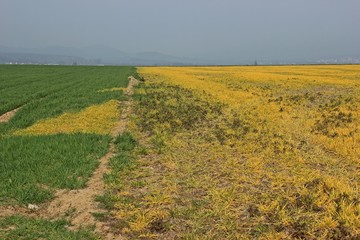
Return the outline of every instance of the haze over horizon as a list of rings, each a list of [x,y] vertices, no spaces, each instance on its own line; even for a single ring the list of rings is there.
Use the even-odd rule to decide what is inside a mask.
[[[126,0],[121,1],[111,0],[98,1],[90,0],[80,0],[76,1],[64,0],[60,1],[38,0],[28,1],[14,0],[10,1],[0,0],[0,45],[13,47],[36,48],[55,46],[75,47],[80,48],[93,45],[104,45],[130,53],[143,52],[157,52],[185,58],[193,58],[215,60],[220,62],[251,61],[255,59],[303,60],[349,56],[360,56],[360,31],[358,25],[360,21],[360,1],[356,0],[337,1],[333,0],[299,1],[276,0],[271,2],[262,0],[242,1],[231,0],[221,1],[210,0],[184,1],[152,0],[154,1]]]

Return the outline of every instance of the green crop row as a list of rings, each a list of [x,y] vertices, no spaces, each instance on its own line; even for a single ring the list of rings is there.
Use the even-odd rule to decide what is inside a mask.
[[[106,153],[109,137],[87,134],[74,134],[68,135],[61,134],[52,136],[20,136],[1,139],[0,164],[1,171],[0,176],[0,202],[3,204],[12,201],[20,203],[37,203],[49,200],[52,196],[52,189],[57,188],[61,188],[74,189],[83,187],[98,163],[98,159]]]
[[[39,120],[52,117],[57,116],[65,112],[75,112],[92,105],[103,103],[112,99],[120,99],[122,95],[122,91],[100,91],[106,89],[126,87],[127,83],[127,77],[136,70],[130,67],[112,67],[56,66],[0,66],[0,70],[2,74],[0,78],[0,114],[18,107],[22,106],[13,119],[7,123],[0,123],[0,136],[14,129],[27,127]],[[13,78],[15,82],[22,81],[22,85],[15,87],[5,87],[8,82],[12,82]],[[26,82],[29,78],[30,83]],[[39,80],[32,80],[34,78]]]
[[[78,113],[93,111],[95,115],[103,113],[95,110],[112,100],[121,100],[123,96],[122,88],[126,87],[128,82],[128,76],[135,72],[135,68],[129,67],[56,66],[10,66],[0,65],[0,115],[7,112],[20,107],[13,118],[9,121],[0,123],[0,207],[11,205],[25,206],[29,203],[38,204],[51,200],[57,189],[78,189],[84,187],[93,172],[98,165],[98,160],[107,153],[111,137],[105,134],[101,135],[92,133],[74,132],[70,134],[61,133],[49,135],[41,132],[35,135],[15,135],[16,131],[27,128],[46,119],[55,119],[61,116],[72,116]],[[0,239],[99,239],[87,230],[75,231],[70,231],[65,228],[70,223],[63,220],[52,221],[18,216],[11,216],[0,219]],[[63,117],[64,125],[75,124],[67,121],[72,121],[75,117],[69,118]],[[95,119],[96,124],[106,124]],[[112,111],[121,111],[121,109],[112,109]],[[93,123],[94,119],[87,122]],[[86,126],[88,130],[91,126]]]
[[[43,136],[13,136],[12,132],[29,126],[40,120],[58,116],[66,112],[77,112],[89,106],[102,103],[114,99],[121,99],[123,91],[100,91],[106,89],[125,87],[127,83],[127,77],[135,70],[130,67],[102,67],[46,66],[0,66],[2,74],[0,80],[1,92],[0,102],[8,106],[26,103],[8,123],[0,123],[0,175],[0,199],[3,204],[9,203],[18,204],[37,202],[42,202],[51,198],[53,190],[57,188],[66,188],[70,189],[83,187],[88,178],[97,165],[97,160],[106,153],[110,137],[105,135],[85,134],[62,134]]]

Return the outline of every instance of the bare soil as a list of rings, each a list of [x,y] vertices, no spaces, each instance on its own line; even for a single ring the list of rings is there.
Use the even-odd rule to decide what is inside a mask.
[[[14,109],[1,115],[0,116],[0,123],[5,123],[11,120],[11,118],[15,116],[16,113],[21,107]]]
[[[60,190],[55,193],[55,198],[48,206],[45,211],[45,215],[50,218],[69,217],[72,225],[70,229],[78,229],[86,225],[96,225],[96,231],[101,232],[105,226],[101,223],[96,221],[92,213],[98,213],[103,212],[95,201],[96,196],[104,194],[105,188],[103,179],[103,175],[108,172],[107,166],[110,158],[114,156],[115,147],[113,142],[117,136],[125,130],[131,110],[132,102],[131,98],[129,98],[123,102],[119,102],[122,112],[119,120],[115,128],[112,133],[113,140],[110,144],[108,153],[100,159],[100,163],[99,166],[93,174],[86,187],[78,190]],[[133,77],[129,77],[129,83],[125,91],[126,95],[131,96],[133,93],[133,87],[137,84],[137,80]],[[109,239],[115,239],[114,237]]]
[[[0,218],[9,216],[16,215],[16,214],[25,216],[30,217],[35,217],[39,216],[39,213],[37,211],[29,209],[24,207],[18,206],[0,206]]]

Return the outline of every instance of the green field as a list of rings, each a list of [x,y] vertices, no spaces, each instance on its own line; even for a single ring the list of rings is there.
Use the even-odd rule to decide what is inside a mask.
[[[99,239],[98,237],[93,235],[90,231],[85,230],[75,231],[70,231],[66,229],[67,222],[63,220],[48,221],[41,219],[37,219],[27,218],[19,216],[13,216],[1,219],[0,220],[0,238],[3,239],[10,240],[17,239],[15,240],[49,239],[55,239],[78,240],[94,240]],[[5,228],[14,229],[11,231],[6,231],[2,229]]]
[[[9,121],[0,123],[0,206],[36,204],[47,202],[53,198],[56,189],[77,189],[83,187],[98,164],[98,160],[106,154],[111,136],[106,132],[100,132],[105,127],[112,126],[115,117],[119,115],[121,110],[115,103],[123,98],[123,93],[121,89],[127,86],[128,81],[127,77],[134,72],[136,68],[128,67],[53,66],[10,66],[0,65],[0,115],[20,107],[13,118]],[[36,239],[36,237],[46,237],[64,239],[83,239],[86,234],[81,232],[74,234],[69,232],[61,233],[66,223],[49,223],[44,220],[39,220],[16,217],[8,217],[0,221],[0,237],[23,239]],[[26,133],[21,131],[38,124],[54,119],[59,125],[54,128],[59,130],[56,134],[42,131]],[[12,222],[16,222],[18,230],[2,235],[1,230]],[[101,111],[109,112],[109,108],[114,113],[109,117]],[[45,231],[46,235],[36,234],[36,231]],[[108,121],[108,125],[104,124],[104,119]],[[28,229],[23,231],[18,229]]]
[[[97,165],[97,160],[106,152],[108,143],[110,139],[107,135],[97,135],[90,133],[79,133],[47,135],[38,134],[34,136],[12,136],[14,131],[28,127],[40,120],[58,116],[66,112],[75,113],[94,104],[101,104],[110,100],[122,98],[122,91],[100,91],[106,89],[125,87],[127,83],[127,77],[135,70],[130,67],[98,67],[66,66],[0,66],[0,115],[17,107],[22,107],[8,123],[0,123],[0,180],[0,194],[1,204],[10,203],[26,203],[41,202],[51,198],[52,188],[77,188],[82,187]]]
[[[4,135],[11,130],[24,128],[29,126],[38,120],[53,117],[69,111],[75,112],[92,105],[103,103],[112,99],[120,99],[122,95],[122,91],[110,91],[100,92],[101,90],[106,89],[126,87],[127,81],[127,76],[133,72],[135,68],[127,67],[107,67],[61,66],[10,66],[2,65],[0,68],[0,115],[18,107],[22,107],[11,121],[7,124],[0,124],[0,135]]]

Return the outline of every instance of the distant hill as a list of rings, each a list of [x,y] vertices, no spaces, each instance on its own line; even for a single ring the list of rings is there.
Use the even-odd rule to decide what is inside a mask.
[[[90,65],[97,64],[97,62],[84,59],[84,58],[72,56],[66,56],[51,54],[45,54],[23,53],[16,53],[0,52],[0,63],[3,64],[7,63],[28,64],[60,64],[64,65],[79,64],[88,64]]]
[[[345,57],[331,58],[318,60],[317,63],[322,64],[345,64],[349,63],[354,64],[360,64],[360,57],[352,56],[354,57]]]
[[[69,65],[75,63],[82,65],[97,65],[101,64],[112,65],[134,65],[139,66],[144,65],[148,66],[159,65],[241,65],[253,65],[255,59],[247,61],[242,60],[240,55],[239,59],[215,60],[210,60],[178,57],[157,52],[149,52],[129,53],[110,47],[102,45],[95,45],[81,48],[58,46],[51,46],[40,48],[19,48],[0,46],[0,64],[9,63],[16,63],[53,64],[65,64]],[[257,63],[260,65],[309,64],[360,64],[360,56],[336,56],[336,57],[320,59],[257,59]]]
[[[77,48],[58,46],[53,46],[41,48],[34,48],[30,49],[22,48],[17,48],[0,46],[0,63],[18,62],[18,63],[61,64],[72,64],[75,62],[78,64],[101,64],[124,65],[182,65],[205,64],[211,64],[211,62],[202,60],[182,58],[155,52],[142,52],[133,54],[127,53],[111,47],[100,45],[95,45],[82,48]]]

